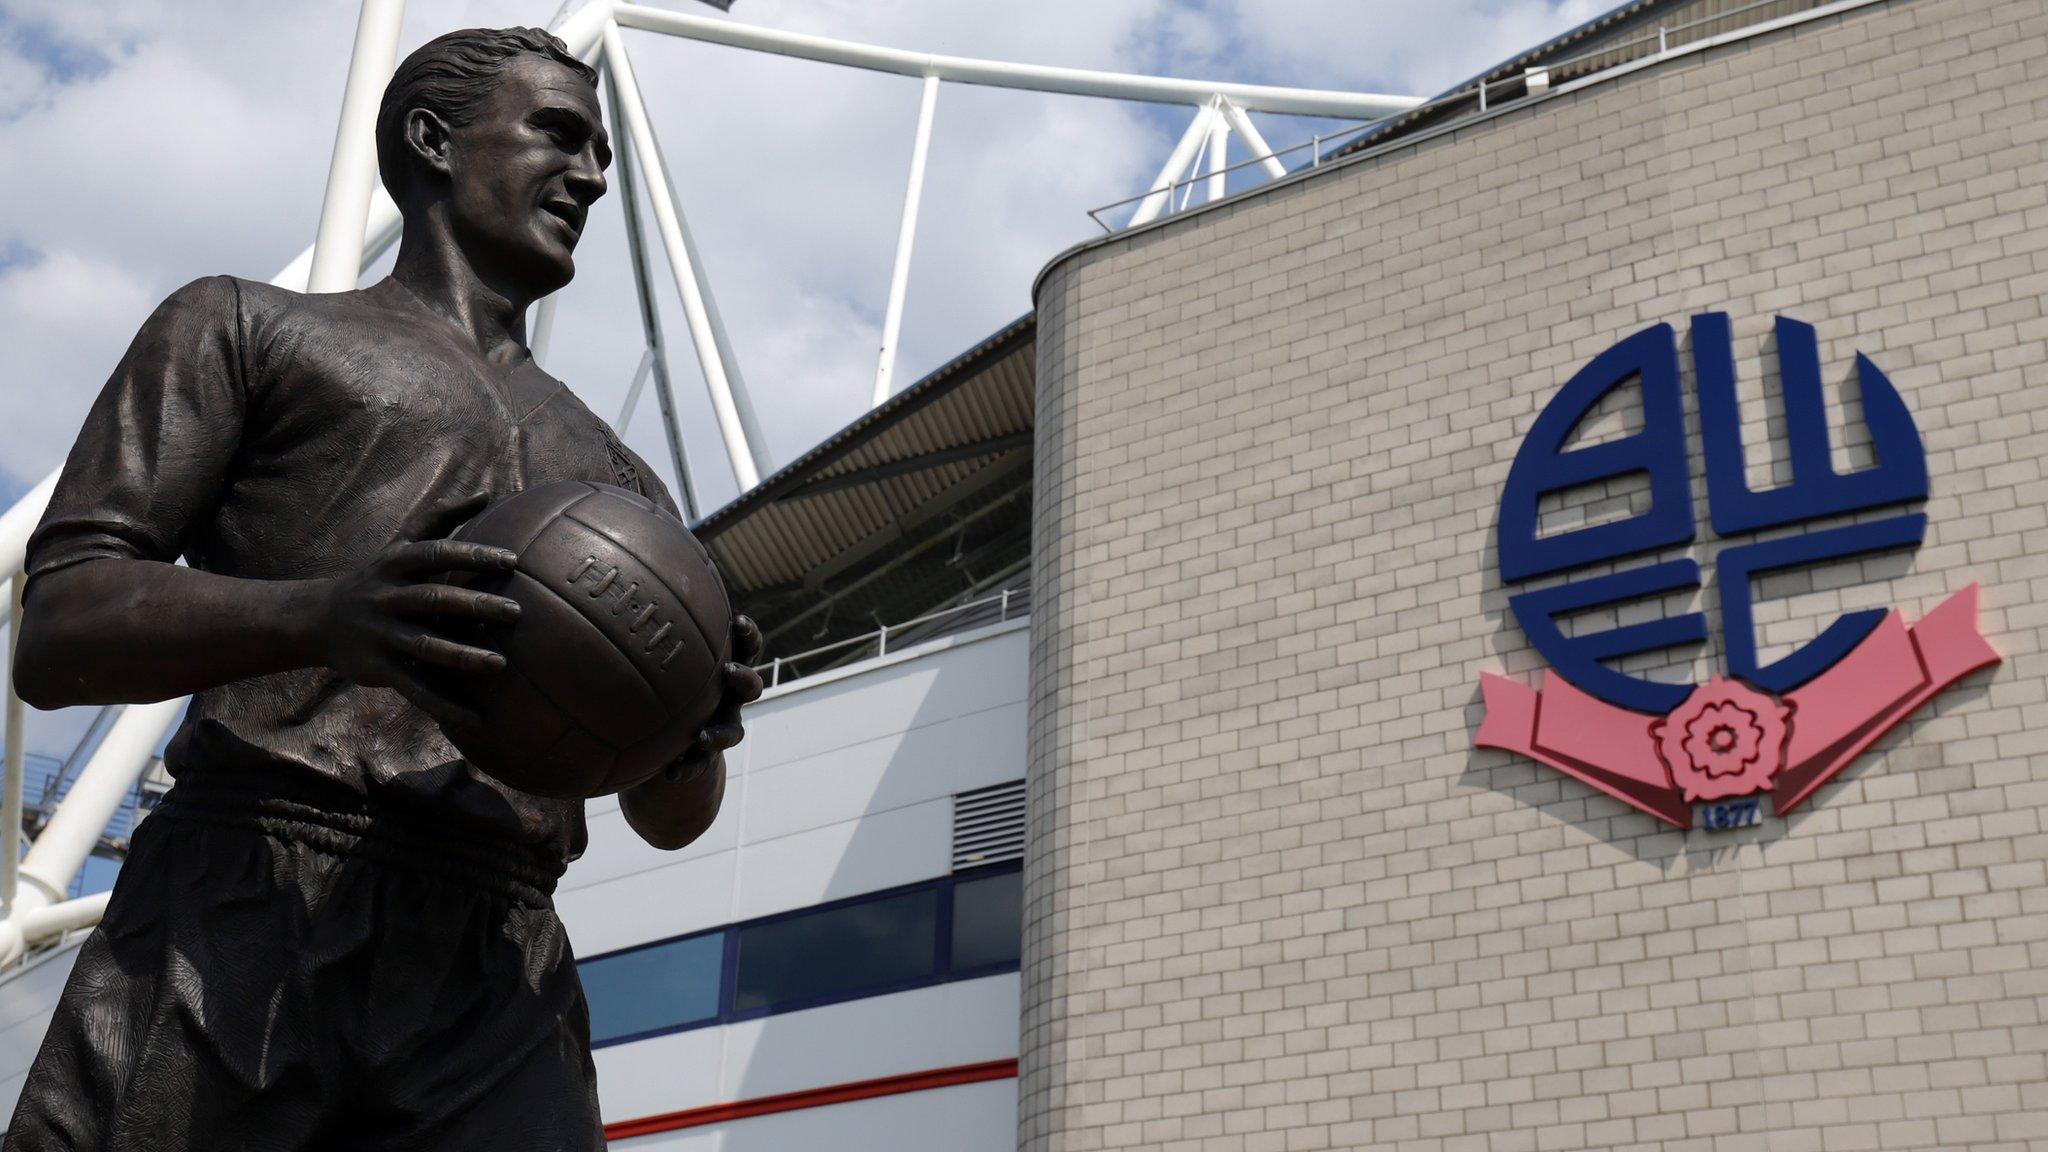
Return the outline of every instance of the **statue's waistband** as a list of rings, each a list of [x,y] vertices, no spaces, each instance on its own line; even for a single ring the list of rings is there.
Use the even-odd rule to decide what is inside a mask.
[[[299,778],[289,773],[253,773],[218,770],[186,771],[147,817],[251,830],[339,855],[353,856],[485,888],[531,903],[547,903],[566,865],[541,847],[480,833],[454,820],[439,820],[429,813],[377,802],[339,784]]]

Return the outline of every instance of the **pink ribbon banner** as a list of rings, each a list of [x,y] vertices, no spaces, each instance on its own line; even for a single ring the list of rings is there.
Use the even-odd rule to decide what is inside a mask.
[[[1895,609],[1850,653],[1821,675],[1778,699],[1736,681],[1715,678],[1667,716],[1653,716],[1609,705],[1547,672],[1539,689],[1491,673],[1481,676],[1485,713],[1474,744],[1506,750],[1549,765],[1679,828],[1691,827],[1693,802],[1770,791],[1777,815],[1784,816],[1922,704],[1967,674],[2001,660],[1978,629],[1979,586],[1973,584],[1949,598],[1910,628]]]

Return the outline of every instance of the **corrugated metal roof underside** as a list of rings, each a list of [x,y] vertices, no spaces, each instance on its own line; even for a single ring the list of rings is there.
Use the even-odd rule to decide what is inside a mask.
[[[1029,555],[1030,465],[1035,396],[1035,322],[1029,313],[864,415],[692,528],[718,562],[736,607],[762,625],[768,657],[784,658],[802,675],[873,654],[857,640],[883,625],[899,625],[945,609],[936,630],[973,620],[951,609],[1011,590],[1016,604]]]
[[[894,421],[880,422],[842,441],[827,461],[784,470],[769,482],[781,490],[744,511],[699,527],[729,584],[755,591],[795,584],[853,546],[903,520],[930,501],[1011,453],[1029,448],[1001,441],[1030,433],[1033,423],[1035,352],[1031,339],[1013,339],[995,354],[936,383],[931,396]],[[990,451],[960,459],[942,458],[947,451],[998,442]],[[889,467],[936,455],[942,459],[898,474],[888,474]]]

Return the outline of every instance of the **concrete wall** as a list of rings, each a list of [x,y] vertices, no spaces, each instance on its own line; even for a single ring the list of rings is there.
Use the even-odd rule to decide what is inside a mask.
[[[1864,6],[1668,60],[1061,259],[1041,282],[1021,1144],[1034,1152],[1110,1149],[2048,1149],[2048,558],[2048,322],[2048,11],[2036,0],[1903,0]],[[1733,833],[1679,832],[1552,770],[1473,745],[1482,671],[1532,678],[1541,664],[1508,613],[1491,541],[1506,468],[1535,414],[1578,367],[1625,334],[1710,309],[1732,314],[1756,447],[1771,446],[1759,365],[1775,313],[1816,324],[1831,388],[1861,350],[1887,371],[1919,423],[1933,480],[1928,540],[1917,552],[1766,581],[1759,612],[1769,660],[1853,607],[1898,604],[1912,620],[1973,580],[1984,583],[1983,626],[2007,660],[1949,690],[1784,820]],[[1717,668],[1717,638],[1683,670]]]

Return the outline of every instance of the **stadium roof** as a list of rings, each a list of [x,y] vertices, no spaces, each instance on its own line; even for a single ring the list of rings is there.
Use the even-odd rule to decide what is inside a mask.
[[[996,586],[1028,558],[1028,500],[1035,389],[1035,322],[1028,313],[894,396],[692,527],[716,559],[736,602],[763,624],[773,652],[788,653],[919,615],[939,605]]]

